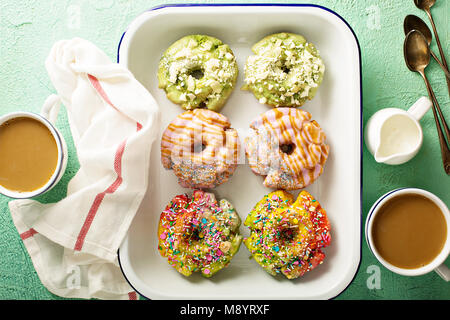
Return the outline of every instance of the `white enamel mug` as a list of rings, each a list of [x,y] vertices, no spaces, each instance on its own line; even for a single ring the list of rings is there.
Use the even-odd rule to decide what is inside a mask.
[[[368,247],[382,265],[391,271],[398,274],[406,276],[419,276],[434,271],[443,279],[446,281],[450,281],[450,270],[444,263],[450,253],[450,216],[449,209],[443,201],[433,194],[425,190],[414,188],[404,188],[391,191],[385,194],[378,199],[371,208],[367,217],[365,227],[366,240]],[[445,243],[441,251],[431,262],[424,266],[413,269],[400,268],[393,265],[388,262],[380,255],[375,246],[372,235],[372,230],[374,218],[384,204],[393,198],[405,194],[417,194],[425,197],[435,203],[439,207],[443,214],[446,222],[447,230],[447,235]]]
[[[419,122],[424,115],[432,106],[432,102],[426,97],[421,97],[407,111],[397,108],[388,108],[382,109],[377,112],[370,118],[365,127],[365,142],[368,149],[374,157],[377,162],[393,165],[403,164],[413,158],[421,148],[423,140],[423,135],[422,128]]]
[[[59,182],[65,171],[67,164],[68,155],[66,142],[61,134],[54,125],[57,115],[57,108],[54,108],[55,104],[59,106],[59,100],[56,96],[52,95],[45,102],[40,114],[22,111],[9,113],[0,117],[0,126],[7,121],[19,117],[27,117],[38,121],[47,127],[55,140],[58,151],[57,167],[50,178],[47,183],[38,189],[28,192],[20,192],[9,190],[0,185],[0,193],[11,198],[20,199],[32,198],[50,190]]]

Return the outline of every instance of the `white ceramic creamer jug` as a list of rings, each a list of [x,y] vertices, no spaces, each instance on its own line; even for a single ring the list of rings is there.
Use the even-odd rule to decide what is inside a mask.
[[[388,108],[382,109],[374,114],[367,123],[365,129],[365,142],[368,149],[374,157],[377,162],[393,165],[403,164],[413,158],[418,152],[422,144],[423,138],[422,128],[419,122],[424,115],[432,106],[432,102],[426,97],[421,97],[407,111],[397,108]]]

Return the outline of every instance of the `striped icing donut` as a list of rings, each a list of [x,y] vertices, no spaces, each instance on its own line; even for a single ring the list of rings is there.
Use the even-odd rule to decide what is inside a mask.
[[[169,125],[163,133],[161,144],[161,158],[164,168],[173,170],[178,179],[180,185],[187,188],[213,188],[227,181],[236,169],[240,146],[237,131],[232,128],[227,118],[223,115],[207,109],[193,109],[185,112],[176,117]]]
[[[276,189],[293,190],[303,188],[314,182],[322,172],[329,153],[329,147],[325,142],[326,136],[317,122],[311,119],[311,114],[298,108],[280,108],[272,109],[257,117],[250,125],[250,135],[245,139],[246,147],[246,154],[251,168],[254,173],[265,177],[263,184],[267,187]]]

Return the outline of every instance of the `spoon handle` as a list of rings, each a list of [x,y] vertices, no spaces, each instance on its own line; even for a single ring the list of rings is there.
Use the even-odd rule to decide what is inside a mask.
[[[432,100],[435,107],[440,117],[441,122],[444,128],[444,131],[449,142],[450,144],[450,130],[447,124],[443,114],[440,107],[438,103],[435,95],[433,90],[430,90],[430,91],[432,95]],[[431,89],[431,84],[430,87]]]
[[[447,70],[448,72],[448,67],[444,52],[443,51],[440,41],[435,24],[431,14],[431,12],[429,8],[423,11],[427,12],[426,13],[431,23],[433,31],[439,51],[442,61],[442,63]],[[450,79],[447,78],[447,83],[449,94],[450,96]]]
[[[442,118],[441,120],[445,129],[447,137],[450,142],[450,134],[449,129],[443,116],[438,103],[436,99],[433,91],[423,69],[420,73],[424,79],[430,99],[433,101],[433,113],[438,133],[439,140],[444,169],[447,174],[450,175],[450,151],[443,134],[440,124],[438,116],[436,109],[438,110],[439,114]]]
[[[439,65],[444,72],[448,80],[449,78],[450,80],[450,73],[445,66],[444,66],[436,55],[431,49],[430,52],[431,55]]]

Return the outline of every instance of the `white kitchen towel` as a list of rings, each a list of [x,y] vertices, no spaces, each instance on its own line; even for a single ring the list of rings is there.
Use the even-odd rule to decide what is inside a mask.
[[[33,200],[14,200],[9,203],[11,215],[18,231],[30,255],[40,280],[54,294],[65,297],[111,299],[134,299],[138,296],[129,285],[119,269],[117,258],[117,251],[142,200],[147,189],[151,146],[157,135],[159,119],[159,108],[151,95],[125,67],[113,62],[99,49],[87,40],[77,38],[57,42],[53,47],[46,61],[46,68],[58,95],[49,96],[43,107],[54,117],[61,103],[65,106],[80,168],[68,185],[66,197],[57,203],[43,204]]]

